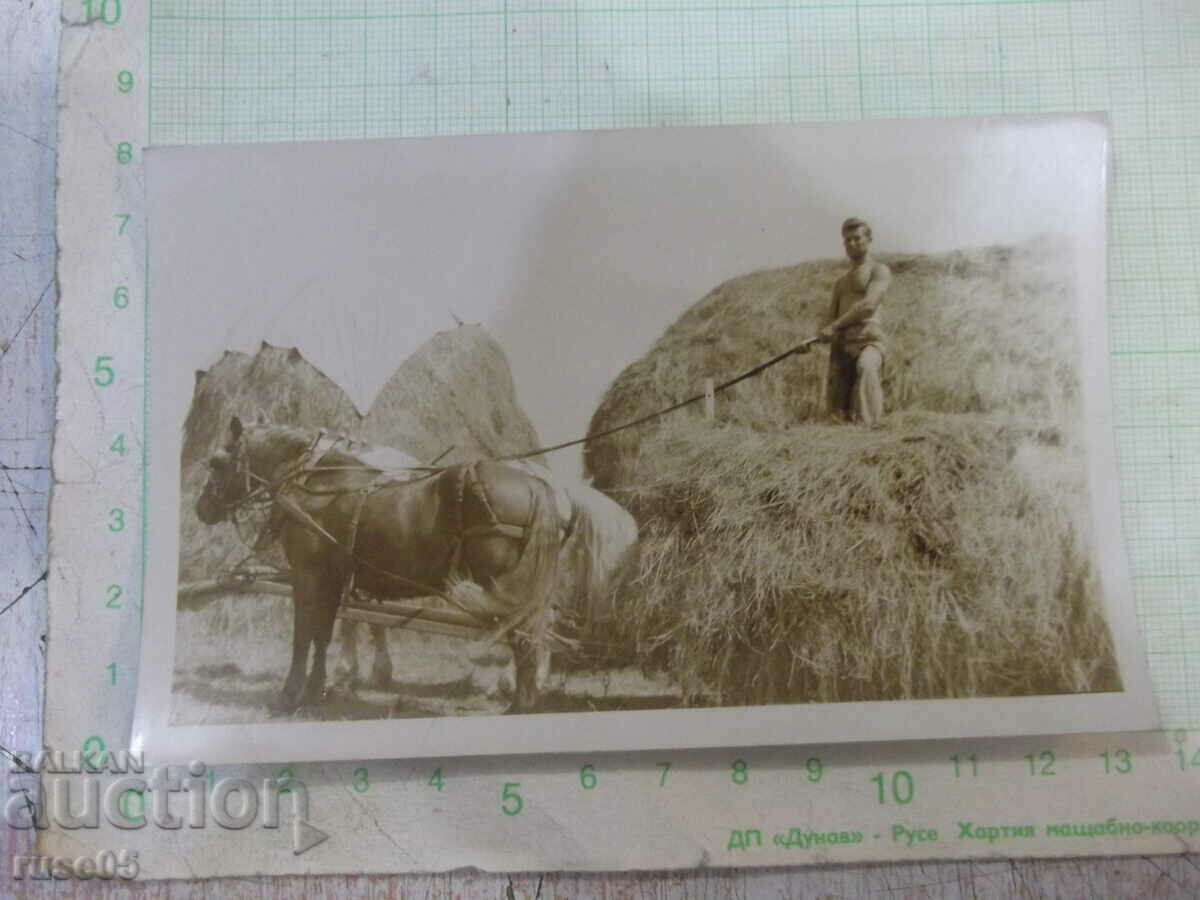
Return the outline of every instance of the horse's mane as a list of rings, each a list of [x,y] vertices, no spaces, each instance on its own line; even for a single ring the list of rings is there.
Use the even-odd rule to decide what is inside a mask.
[[[326,453],[341,463],[357,464],[382,471],[407,470],[421,467],[421,462],[403,451],[390,447],[372,444],[344,433],[286,424],[261,423],[247,427],[248,438],[260,446],[268,442],[276,444],[276,452],[280,457],[297,456],[318,445],[318,440],[332,442]]]
[[[313,445],[318,431],[295,426],[266,423],[257,423],[245,427],[244,436],[247,452],[261,463],[266,463],[274,466],[293,461]]]
[[[355,439],[338,435],[338,440],[324,457],[326,464],[331,463],[356,465],[393,475],[399,478],[408,479],[427,470],[418,459],[405,452],[395,448],[371,444]]]
[[[318,429],[292,425],[260,422],[246,426],[245,431],[246,437],[249,442],[261,445],[268,441],[281,445],[281,451],[285,448],[289,450],[294,448],[301,453],[317,439]]]

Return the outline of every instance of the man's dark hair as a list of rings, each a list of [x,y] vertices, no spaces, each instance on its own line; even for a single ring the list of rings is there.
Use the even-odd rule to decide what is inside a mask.
[[[865,229],[869,239],[873,238],[872,229],[868,222],[860,218],[852,217],[844,221],[841,228],[841,233],[844,235],[860,227]]]

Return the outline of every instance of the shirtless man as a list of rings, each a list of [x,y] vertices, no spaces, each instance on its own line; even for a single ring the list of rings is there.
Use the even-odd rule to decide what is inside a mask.
[[[843,244],[850,263],[849,271],[835,283],[828,323],[819,333],[819,340],[831,343],[826,398],[828,412],[844,418],[856,418],[869,425],[879,422],[883,415],[884,405],[881,377],[884,358],[884,335],[878,309],[893,278],[890,269],[870,255],[872,233],[869,224],[859,218],[849,218],[842,225]]]

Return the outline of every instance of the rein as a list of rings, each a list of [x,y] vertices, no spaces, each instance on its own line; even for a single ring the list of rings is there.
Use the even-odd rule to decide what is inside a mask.
[[[518,461],[572,447],[586,444],[642,425],[705,399],[708,393],[699,393],[634,419],[576,439],[504,456],[496,457],[497,461]],[[714,396],[748,379],[756,376],[794,355],[804,353],[821,340],[818,336],[801,342],[776,356],[714,386],[713,390]]]

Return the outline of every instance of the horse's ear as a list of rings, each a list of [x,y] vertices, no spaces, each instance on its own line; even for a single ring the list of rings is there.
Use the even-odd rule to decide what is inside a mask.
[[[232,419],[230,425],[230,434],[233,441],[239,440],[243,432],[244,428],[239,416],[235,415]]]

